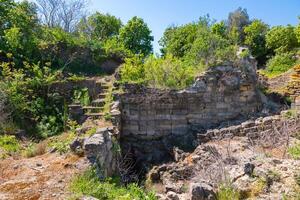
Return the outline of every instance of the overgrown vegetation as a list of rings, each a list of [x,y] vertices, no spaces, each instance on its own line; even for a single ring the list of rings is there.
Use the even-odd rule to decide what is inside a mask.
[[[19,151],[20,150],[20,146],[18,140],[14,137],[16,136],[5,135],[1,136],[0,134],[0,158],[3,157],[5,157],[7,155],[11,155]],[[2,151],[4,152],[1,152]]]
[[[291,157],[295,159],[300,159],[300,143],[296,143],[298,144],[293,145],[288,148],[288,152]]]
[[[135,199],[144,200],[156,200],[154,193],[149,192],[145,192],[141,187],[136,184],[132,184],[125,186],[121,185],[118,177],[109,178],[101,182],[98,176],[95,169],[91,168],[82,174],[74,178],[70,186],[70,190],[74,193],[75,198],[84,195],[88,195],[97,198],[101,200],[116,200],[114,199],[127,200]]]
[[[240,199],[240,195],[239,191],[238,191],[229,184],[225,184],[220,186],[218,191],[217,194],[217,199],[220,200],[238,200]]]

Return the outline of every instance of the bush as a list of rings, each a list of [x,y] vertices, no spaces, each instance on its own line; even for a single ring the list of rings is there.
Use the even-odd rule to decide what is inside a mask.
[[[121,77],[121,83],[133,83],[144,84],[148,86],[158,88],[181,89],[186,87],[193,83],[194,78],[198,69],[189,65],[185,62],[179,59],[169,55],[164,58],[158,58],[151,56],[146,59],[144,63],[141,58],[135,57],[130,59],[126,59],[125,63],[122,67],[120,71]]]
[[[47,147],[47,143],[44,141],[41,142],[37,144],[32,143],[31,142],[23,152],[23,155],[28,158],[36,156],[45,154],[46,152]]]
[[[288,152],[290,156],[294,159],[300,159],[300,143],[296,144],[288,148]]]
[[[270,59],[267,63],[267,67],[265,71],[268,76],[275,76],[285,72],[292,68],[295,65],[296,61],[296,60],[293,53],[281,53],[283,54],[279,54]]]
[[[135,57],[125,59],[125,63],[122,66],[120,70],[121,80],[118,80],[122,83],[134,83],[138,84],[145,83],[145,72],[143,63],[142,58],[136,55]]]
[[[48,68],[33,64],[24,63],[24,68],[26,68],[26,72],[22,69],[14,69],[14,63],[2,63],[1,67],[3,76],[2,83],[4,90],[7,95],[7,100],[13,121],[19,126],[35,136],[42,137],[48,137],[60,133],[64,128],[66,118],[65,111],[64,99],[56,93],[49,93],[49,87],[54,81],[59,80],[60,74],[59,72],[53,72]]]
[[[18,141],[15,137],[15,136],[6,135],[2,135],[2,137],[0,134],[0,149],[4,150],[4,154],[5,153],[10,155],[19,151],[20,150],[20,146]]]
[[[220,186],[218,191],[217,194],[217,199],[220,200],[239,200],[240,198],[240,193],[230,185],[229,185],[225,184],[227,185],[222,185]]]
[[[70,185],[70,189],[77,197],[80,196],[87,195],[92,196],[101,200],[113,200],[117,199],[122,200],[129,200],[133,199],[142,200],[155,200],[157,199],[153,193],[147,193],[140,187],[136,184],[131,184],[126,187],[121,185],[118,177],[109,178],[104,181],[100,181],[94,168],[91,168],[82,174],[74,178]]]
[[[144,67],[145,75],[145,79],[149,86],[152,87],[159,88],[182,89],[192,84],[196,73],[196,68],[192,67],[184,62],[169,55],[164,58],[155,58],[154,56],[150,56],[145,62]]]

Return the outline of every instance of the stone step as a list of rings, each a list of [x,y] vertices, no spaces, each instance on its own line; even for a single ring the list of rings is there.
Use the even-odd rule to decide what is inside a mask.
[[[103,99],[109,94],[107,93],[100,93],[99,95],[98,93],[98,98]]]
[[[86,106],[82,108],[85,110],[102,110],[103,108],[104,107],[94,106]]]
[[[96,99],[92,101],[92,105],[95,106],[103,106],[105,103],[105,99]]]
[[[79,104],[71,104],[67,106],[70,108],[78,108],[83,107]]]
[[[101,117],[105,114],[101,113],[86,113],[83,115],[90,117]]]

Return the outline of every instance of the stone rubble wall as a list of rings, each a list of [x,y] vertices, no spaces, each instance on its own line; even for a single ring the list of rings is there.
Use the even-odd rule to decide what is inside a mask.
[[[61,95],[67,100],[71,102],[73,95],[74,90],[79,89],[88,88],[89,95],[92,99],[96,98],[99,93],[101,93],[101,83],[99,83],[94,79],[84,79],[86,80],[67,81],[60,82],[54,83],[53,84],[49,86],[50,91],[59,93]]]
[[[287,87],[288,94],[291,96],[292,102],[292,108],[299,110],[300,110],[300,65],[296,65],[293,69],[294,69],[295,73],[293,73],[291,77],[291,81],[289,83]]]
[[[285,132],[291,134],[295,133],[300,130],[300,113],[290,110],[292,111],[282,111],[280,115],[276,115],[265,117],[261,117],[254,120],[248,120],[238,125],[226,127],[218,129],[210,129],[201,133],[197,135],[199,143],[201,143],[216,139],[220,140],[221,139],[231,137],[237,137],[235,136],[243,137],[245,136],[251,139],[255,140],[263,136],[267,135],[271,136],[278,135],[284,136]]]
[[[179,91],[152,89],[129,85],[125,94],[121,96],[122,126],[122,137],[133,136],[145,139],[155,139],[170,135],[184,135],[191,131],[197,131],[216,126],[222,122],[235,119],[241,117],[246,117],[261,110],[261,100],[258,92],[256,88],[256,74],[244,69],[230,66],[221,66],[212,68],[202,75],[198,77],[195,83],[192,87]]]

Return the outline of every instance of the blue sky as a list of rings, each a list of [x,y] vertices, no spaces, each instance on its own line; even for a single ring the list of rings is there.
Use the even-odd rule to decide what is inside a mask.
[[[219,21],[227,18],[229,12],[234,10],[240,6],[247,9],[250,18],[256,18],[261,19],[272,26],[277,25],[283,25],[290,24],[294,25],[298,24],[298,16],[300,16],[300,0],[90,0],[89,11],[91,13],[97,11],[105,13],[109,13],[118,17],[125,23],[133,16],[138,16],[143,18],[150,28],[155,39],[154,44],[153,42],[155,52],[159,52],[158,40],[162,37],[164,31],[168,26],[173,24],[178,25],[197,20],[201,16],[208,14],[213,18]]]

